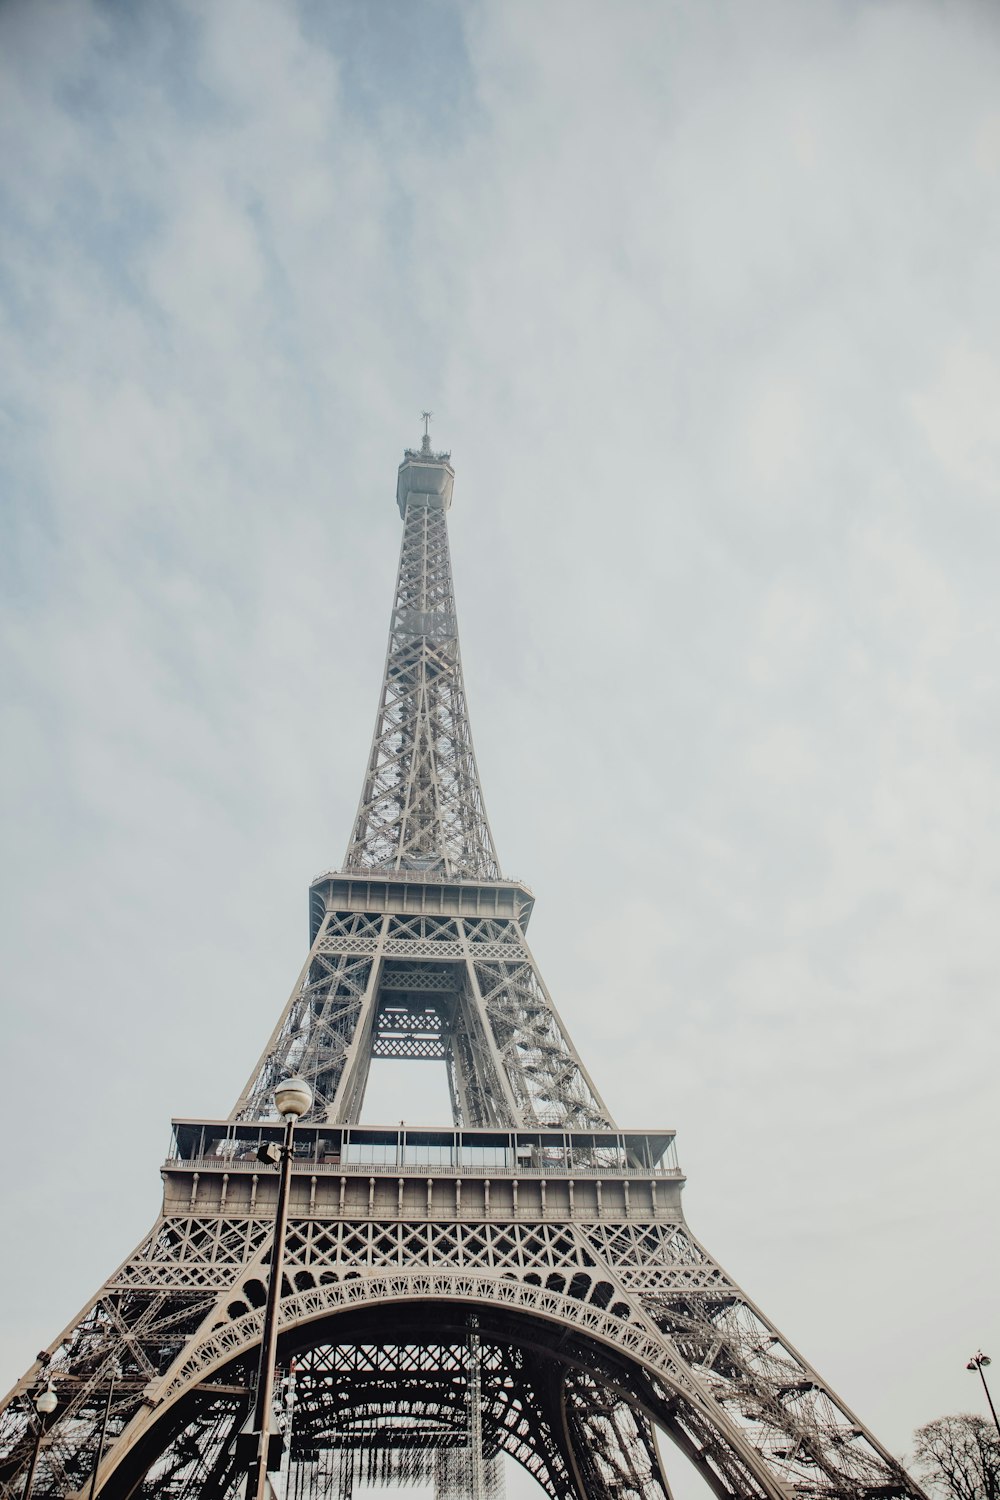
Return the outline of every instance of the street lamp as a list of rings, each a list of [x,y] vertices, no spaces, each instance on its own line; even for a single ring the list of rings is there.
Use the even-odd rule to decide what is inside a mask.
[[[31,1494],[42,1438],[46,1429],[46,1419],[54,1413],[58,1404],[58,1399],[51,1380],[36,1398],[34,1404],[38,1418],[38,1422],[32,1454],[22,1494],[22,1500],[30,1500]]]
[[[262,1160],[278,1164],[280,1172],[271,1261],[259,1363],[253,1427],[258,1436],[256,1471],[251,1467],[246,1490],[247,1500],[266,1500],[267,1469],[274,1384],[278,1318],[277,1314],[281,1288],[295,1124],[311,1107],[313,1100],[312,1090],[304,1079],[295,1077],[279,1083],[274,1094],[275,1105],[286,1126],[281,1147],[264,1146],[259,1153]]]
[[[985,1378],[984,1367],[991,1364],[991,1359],[981,1351],[977,1351],[968,1361],[966,1367],[970,1371],[978,1370],[994,1422],[1000,1436],[1000,1422]]]

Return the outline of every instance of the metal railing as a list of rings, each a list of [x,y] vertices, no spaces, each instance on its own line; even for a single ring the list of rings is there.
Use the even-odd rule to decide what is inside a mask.
[[[403,1162],[318,1161],[305,1156],[293,1161],[293,1171],[298,1174],[369,1176],[402,1176],[426,1178],[472,1177],[494,1179],[554,1179],[570,1177],[605,1177],[647,1180],[654,1179],[681,1179],[684,1173],[677,1167],[624,1167],[613,1165],[550,1163],[542,1166],[522,1165],[487,1165],[479,1163],[435,1164]],[[168,1157],[164,1164],[164,1170],[224,1173],[250,1173],[268,1171],[267,1166],[254,1156],[250,1158],[214,1155],[194,1158]]]
[[[375,878],[380,880],[419,883],[434,883],[467,885],[514,886],[532,896],[531,889],[520,878],[504,876],[499,880],[471,874],[450,873],[434,868],[419,870],[360,866],[346,869],[329,869],[319,873],[309,884],[313,886],[324,880],[339,879],[360,879]]]

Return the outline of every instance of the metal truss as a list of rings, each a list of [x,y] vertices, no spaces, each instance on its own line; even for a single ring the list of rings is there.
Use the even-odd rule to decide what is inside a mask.
[[[723,1500],[923,1500],[920,1489],[691,1234],[681,1212],[679,1170],[662,1162],[671,1131],[654,1138],[618,1132],[556,1011],[525,940],[531,892],[501,877],[478,782],[461,671],[446,524],[454,473],[425,443],[404,459],[397,493],[405,530],[375,739],[344,871],[324,874],[310,888],[314,939],[303,970],[228,1122],[196,1122],[197,1146],[164,1164],[164,1211],[151,1232],[0,1405],[0,1500],[18,1498],[36,1434],[32,1392],[51,1377],[60,1398],[57,1419],[41,1446],[34,1500],[80,1500],[96,1470],[104,1409],[108,1443],[96,1476],[100,1500],[234,1500],[241,1480],[235,1440],[249,1413],[272,1253],[274,1178],[256,1158],[253,1135],[266,1136],[276,1082],[297,1072],[313,1086],[312,1156],[295,1160],[279,1318],[279,1360],[294,1377],[297,1401],[286,1409],[286,1500],[328,1500],[372,1479],[433,1482],[439,1500],[472,1486],[495,1500],[497,1454],[512,1455],[554,1500],[670,1500],[654,1432],[665,1433]],[[445,1062],[460,1151],[409,1159],[402,1136],[397,1157],[366,1165],[349,1155],[373,1057]]]
[[[608,1128],[612,1119],[562,1024],[529,949],[522,923],[514,918],[414,915],[333,910],[326,912],[300,979],[234,1112],[236,1119],[273,1119],[272,1091],[280,1078],[295,1072],[308,1079],[316,1096],[311,1118],[354,1122],[360,1115],[371,1059],[382,1057],[446,1061],[456,1125],[564,1125],[570,1128]]]
[[[587,1494],[617,1495],[626,1500],[669,1500],[669,1492],[662,1474],[651,1423],[642,1409],[623,1397],[621,1391],[604,1383],[592,1372],[576,1370],[567,1375],[562,1393],[567,1435],[575,1458],[580,1488]]]
[[[399,1323],[407,1318],[422,1352],[408,1354],[408,1422],[426,1438],[458,1400],[455,1364],[433,1353],[450,1322],[456,1340],[475,1307],[484,1344],[482,1413],[485,1451],[511,1451],[553,1495],[627,1496],[655,1500],[666,1493],[650,1425],[658,1422],[698,1466],[719,1496],[904,1497],[921,1492],[679,1221],[581,1222],[435,1217],[431,1192],[426,1215],[408,1219],[300,1217],[290,1223],[281,1322],[284,1357],[327,1346],[330,1331],[367,1315],[372,1332],[354,1355],[315,1355],[304,1369],[336,1373],[298,1422],[305,1447],[349,1445],[358,1412],[376,1413],[385,1345],[400,1346]],[[107,1499],[133,1494],[209,1494],[208,1471],[226,1478],[228,1451],[247,1401],[247,1380],[260,1334],[270,1246],[266,1217],[212,1214],[163,1220],[46,1360],[46,1369],[69,1400],[40,1466],[37,1495],[55,1497],[81,1485],[93,1462],[98,1417],[112,1368],[123,1371],[105,1477]],[[28,1379],[7,1408],[0,1438],[9,1457],[0,1494],[13,1496],[29,1443]],[[337,1441],[329,1425],[338,1401],[346,1415]],[[508,1379],[511,1359],[520,1360],[518,1380]],[[453,1358],[467,1360],[467,1342]]]
[[[445,873],[486,879],[499,878],[500,870],[484,806],[474,754],[461,664],[446,517],[452,474],[445,457],[426,452],[409,455],[402,468],[413,487],[406,490],[404,526],[383,685],[371,752],[355,825],[344,868],[442,869]],[[446,493],[427,493],[444,478]]]

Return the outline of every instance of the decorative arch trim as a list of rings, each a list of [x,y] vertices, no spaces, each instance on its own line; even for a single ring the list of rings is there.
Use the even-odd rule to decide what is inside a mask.
[[[285,1297],[279,1307],[279,1334],[316,1322],[346,1310],[393,1303],[433,1301],[464,1302],[520,1312],[584,1333],[618,1354],[626,1354],[685,1403],[689,1403],[712,1428],[771,1500],[790,1500],[787,1492],[769,1471],[759,1455],[719,1408],[701,1391],[652,1325],[640,1313],[632,1319],[513,1277],[427,1271],[372,1276],[350,1275]],[[146,1433],[186,1394],[259,1344],[263,1329],[263,1310],[252,1310],[212,1330],[183,1354],[169,1373],[148,1416],[109,1453],[109,1474]]]

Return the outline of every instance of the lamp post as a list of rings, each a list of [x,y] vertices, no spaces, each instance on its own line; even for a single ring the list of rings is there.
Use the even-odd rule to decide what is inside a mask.
[[[275,1105],[286,1126],[281,1148],[267,1147],[261,1150],[262,1159],[278,1163],[280,1171],[270,1270],[259,1363],[253,1427],[258,1436],[256,1471],[251,1467],[246,1490],[247,1500],[265,1500],[267,1481],[267,1466],[272,1412],[278,1320],[277,1313],[280,1298],[295,1124],[311,1107],[313,1100],[311,1088],[305,1080],[295,1077],[280,1083],[274,1093]]]
[[[984,1372],[984,1367],[990,1365],[991,1359],[981,1351],[977,1351],[968,1361],[966,1367],[970,1371],[978,1370],[993,1419],[999,1435],[1000,1435],[1000,1421],[989,1390]]]
[[[22,1493],[22,1500],[30,1500],[42,1438],[46,1429],[46,1418],[53,1414],[58,1404],[58,1399],[51,1380],[46,1387],[36,1398],[34,1404],[38,1418],[38,1422],[32,1454]]]

